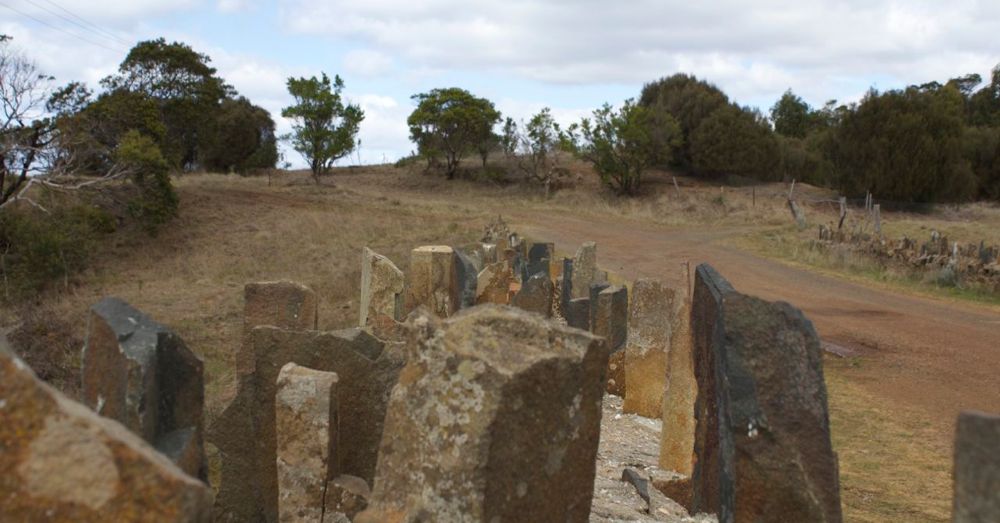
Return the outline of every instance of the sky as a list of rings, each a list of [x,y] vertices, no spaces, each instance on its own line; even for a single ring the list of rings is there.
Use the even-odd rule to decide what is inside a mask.
[[[405,121],[414,106],[409,96],[438,87],[461,87],[495,102],[504,115],[520,120],[547,106],[562,124],[577,120],[605,102],[616,104],[639,95],[643,84],[682,71],[715,83],[737,102],[766,110],[789,88],[816,107],[829,100],[856,101],[870,88],[885,90],[979,72],[985,79],[1000,60],[1000,5],[998,1],[775,0],[698,2],[689,0],[515,0],[493,1],[453,0],[0,0],[0,34],[13,35],[15,44],[60,84],[77,79],[96,89],[100,79],[114,72],[134,42],[162,37],[187,44],[210,56],[220,75],[244,95],[271,112],[282,134],[291,128],[279,111],[290,102],[285,83],[289,76],[340,75],[346,83],[345,96],[365,109],[359,152],[341,164],[390,162],[413,151]],[[295,151],[284,151],[294,166],[304,165]]]

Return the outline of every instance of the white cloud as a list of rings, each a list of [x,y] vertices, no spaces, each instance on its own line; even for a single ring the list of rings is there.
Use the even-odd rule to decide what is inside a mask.
[[[343,65],[348,74],[371,78],[384,75],[393,69],[393,60],[385,54],[380,52],[368,49],[356,49],[346,53],[343,59]]]
[[[358,40],[373,49],[406,61],[412,68],[480,70],[498,70],[531,80],[562,84],[636,84],[678,71],[692,72],[717,83],[739,100],[774,97],[789,86],[817,98],[844,96],[829,87],[831,77],[850,85],[874,76],[887,76],[903,82],[918,82],[989,70],[1000,58],[997,36],[1000,3],[962,0],[947,3],[902,0],[799,2],[781,0],[700,2],[651,0],[609,2],[601,0],[505,1],[469,2],[457,0],[414,2],[410,0],[281,0],[282,21],[295,32]]]

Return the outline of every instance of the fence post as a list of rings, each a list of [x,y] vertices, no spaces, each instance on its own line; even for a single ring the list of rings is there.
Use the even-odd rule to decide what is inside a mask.
[[[882,234],[881,228],[880,209],[880,204],[874,204],[873,207],[875,233],[881,238]]]

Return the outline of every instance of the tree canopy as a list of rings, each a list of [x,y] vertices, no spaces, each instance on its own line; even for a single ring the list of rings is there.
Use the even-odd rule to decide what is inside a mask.
[[[563,137],[564,144],[579,157],[591,163],[604,184],[619,194],[634,195],[640,190],[643,173],[654,163],[658,155],[649,122],[651,111],[629,99],[617,111],[607,103],[593,112],[592,118],[585,118],[569,127]]]
[[[319,184],[319,177],[329,171],[333,163],[354,151],[358,144],[357,133],[365,112],[357,105],[344,103],[342,96],[344,82],[338,75],[332,80],[323,72],[320,78],[288,78],[287,88],[294,100],[294,104],[283,109],[282,116],[293,120],[293,132],[285,137],[309,164],[314,180]]]
[[[458,88],[440,88],[424,93],[416,94],[411,97],[416,103],[416,107],[407,120],[410,131],[410,138],[418,146],[418,151],[432,166],[442,155],[445,160],[445,168],[448,179],[455,178],[460,160],[471,151],[478,150],[481,144],[494,138],[493,128],[500,119],[500,113],[489,100],[475,96],[466,90]]]

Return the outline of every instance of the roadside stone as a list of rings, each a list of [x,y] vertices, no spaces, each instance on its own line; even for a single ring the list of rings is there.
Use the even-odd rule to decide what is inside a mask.
[[[668,357],[667,379],[663,403],[659,463],[661,469],[675,472],[688,477],[692,476],[696,422],[694,415],[698,388],[694,373],[692,354],[691,309],[690,302],[682,296],[675,295],[675,302],[680,304],[679,309],[673,317],[674,324]],[[691,509],[689,493],[686,508]],[[690,492],[690,480],[687,488]]]
[[[204,394],[203,363],[174,332],[117,298],[105,298],[92,307],[88,319],[88,331],[82,357],[82,395],[84,403],[102,415],[120,422],[155,447],[174,457],[187,473],[204,481],[208,477],[203,447],[203,416]]]
[[[505,262],[500,262],[486,266],[477,277],[478,282],[477,287],[477,296],[476,300],[477,304],[489,303],[498,304],[509,304],[510,286],[514,281],[514,275],[509,265]]]
[[[255,371],[241,375],[237,396],[218,419],[214,442],[222,456],[222,477],[216,507],[216,520],[222,522],[264,521],[270,523],[277,520],[276,424],[274,407],[276,382],[280,369],[289,362],[320,371],[333,372],[338,376],[338,420],[335,470],[345,474],[356,475],[369,482],[373,479],[388,397],[404,362],[399,346],[384,342],[359,329],[329,332],[309,331],[291,331],[268,326],[254,328],[249,338],[256,362]]]
[[[628,291],[626,287],[612,286],[607,286],[595,294],[593,292],[602,287],[598,285],[593,285],[591,302],[591,332],[606,339],[610,350],[608,370],[607,392],[623,398],[627,398],[625,367],[626,352],[624,347],[628,331]]]
[[[972,523],[1000,521],[1000,416],[967,410],[959,415],[957,423],[954,457],[954,478],[953,523]]]
[[[132,431],[115,421],[98,415],[85,406],[69,399],[37,378],[29,367],[4,347],[0,346],[0,499],[0,518],[4,521],[69,521],[89,523],[120,521],[207,522],[211,520],[212,490],[203,482],[186,474]]]
[[[460,250],[455,250],[455,260],[456,276],[458,281],[460,300],[459,308],[467,308],[476,305],[478,281],[477,277],[480,270],[474,260]],[[479,262],[479,266],[483,265]]]
[[[327,479],[332,472],[331,467],[337,439],[337,375],[332,372],[317,371],[289,362],[281,368],[276,382],[275,407],[278,498],[278,521],[283,522],[316,522],[322,519]]]
[[[595,276],[597,272],[597,248],[595,242],[584,242],[578,249],[573,260],[574,269],[572,279],[572,298],[578,298],[589,297],[591,284],[595,283]]]
[[[512,305],[526,311],[541,315],[547,318],[551,317],[553,297],[553,284],[546,273],[539,272],[533,276],[523,285],[518,293],[514,297]]]
[[[457,312],[461,304],[463,288],[459,281],[455,251],[450,246],[424,246],[414,249],[411,253],[409,278],[406,301],[406,311],[410,312],[420,306],[426,307],[433,313],[441,317],[447,317]]]
[[[575,328],[588,331],[590,330],[590,316],[591,310],[589,297],[571,299],[568,303],[568,307],[564,311],[564,316],[568,325]]]
[[[713,268],[702,264],[697,270],[693,316],[695,348],[695,367],[699,390],[696,411],[698,417],[692,503],[694,511],[718,513],[720,522],[771,520],[779,516],[784,521],[841,522],[837,458],[831,444],[820,342],[811,323],[796,309],[785,303],[772,303],[737,293]],[[713,409],[705,399],[714,396]]]
[[[317,298],[314,292],[306,286],[290,281],[248,283],[244,288],[244,315],[243,342],[237,354],[236,363],[237,371],[253,372],[252,353],[246,345],[246,338],[254,327],[266,325],[295,330],[309,330],[317,328]]]
[[[560,279],[560,308],[564,319],[567,318],[568,312],[570,307],[569,303],[572,298],[573,258],[564,258],[562,272]]]
[[[544,273],[547,278],[551,278],[550,262],[554,259],[554,244],[550,242],[532,242],[528,247],[527,277],[530,278],[539,273]]]
[[[691,478],[677,473],[664,471],[658,471],[651,476],[651,482],[654,488],[668,498],[680,505],[691,514],[692,512],[692,491]]]
[[[587,521],[592,499],[607,352],[601,339],[512,308],[481,306],[442,321],[428,316],[414,318],[414,335],[407,354],[412,355],[392,394],[379,456],[378,470],[370,506],[355,522],[412,521]]]
[[[480,249],[482,253],[482,261],[484,266],[488,264],[495,263],[499,261],[498,256],[498,249],[496,243],[482,243]]]
[[[401,320],[404,285],[404,274],[389,259],[365,247],[362,256],[362,271],[359,327],[377,331],[381,327]],[[286,325],[277,325],[282,328]]]
[[[364,480],[355,476],[345,475],[340,475],[327,482],[325,506],[323,523],[339,523],[353,521],[357,514],[365,509],[371,496],[370,489]]]
[[[677,322],[677,293],[657,279],[639,279],[633,283],[627,325],[627,336],[625,352],[625,382],[628,392],[623,408],[625,413],[633,413],[650,418],[661,417],[663,412],[662,402],[666,385],[668,358],[673,327]]]

